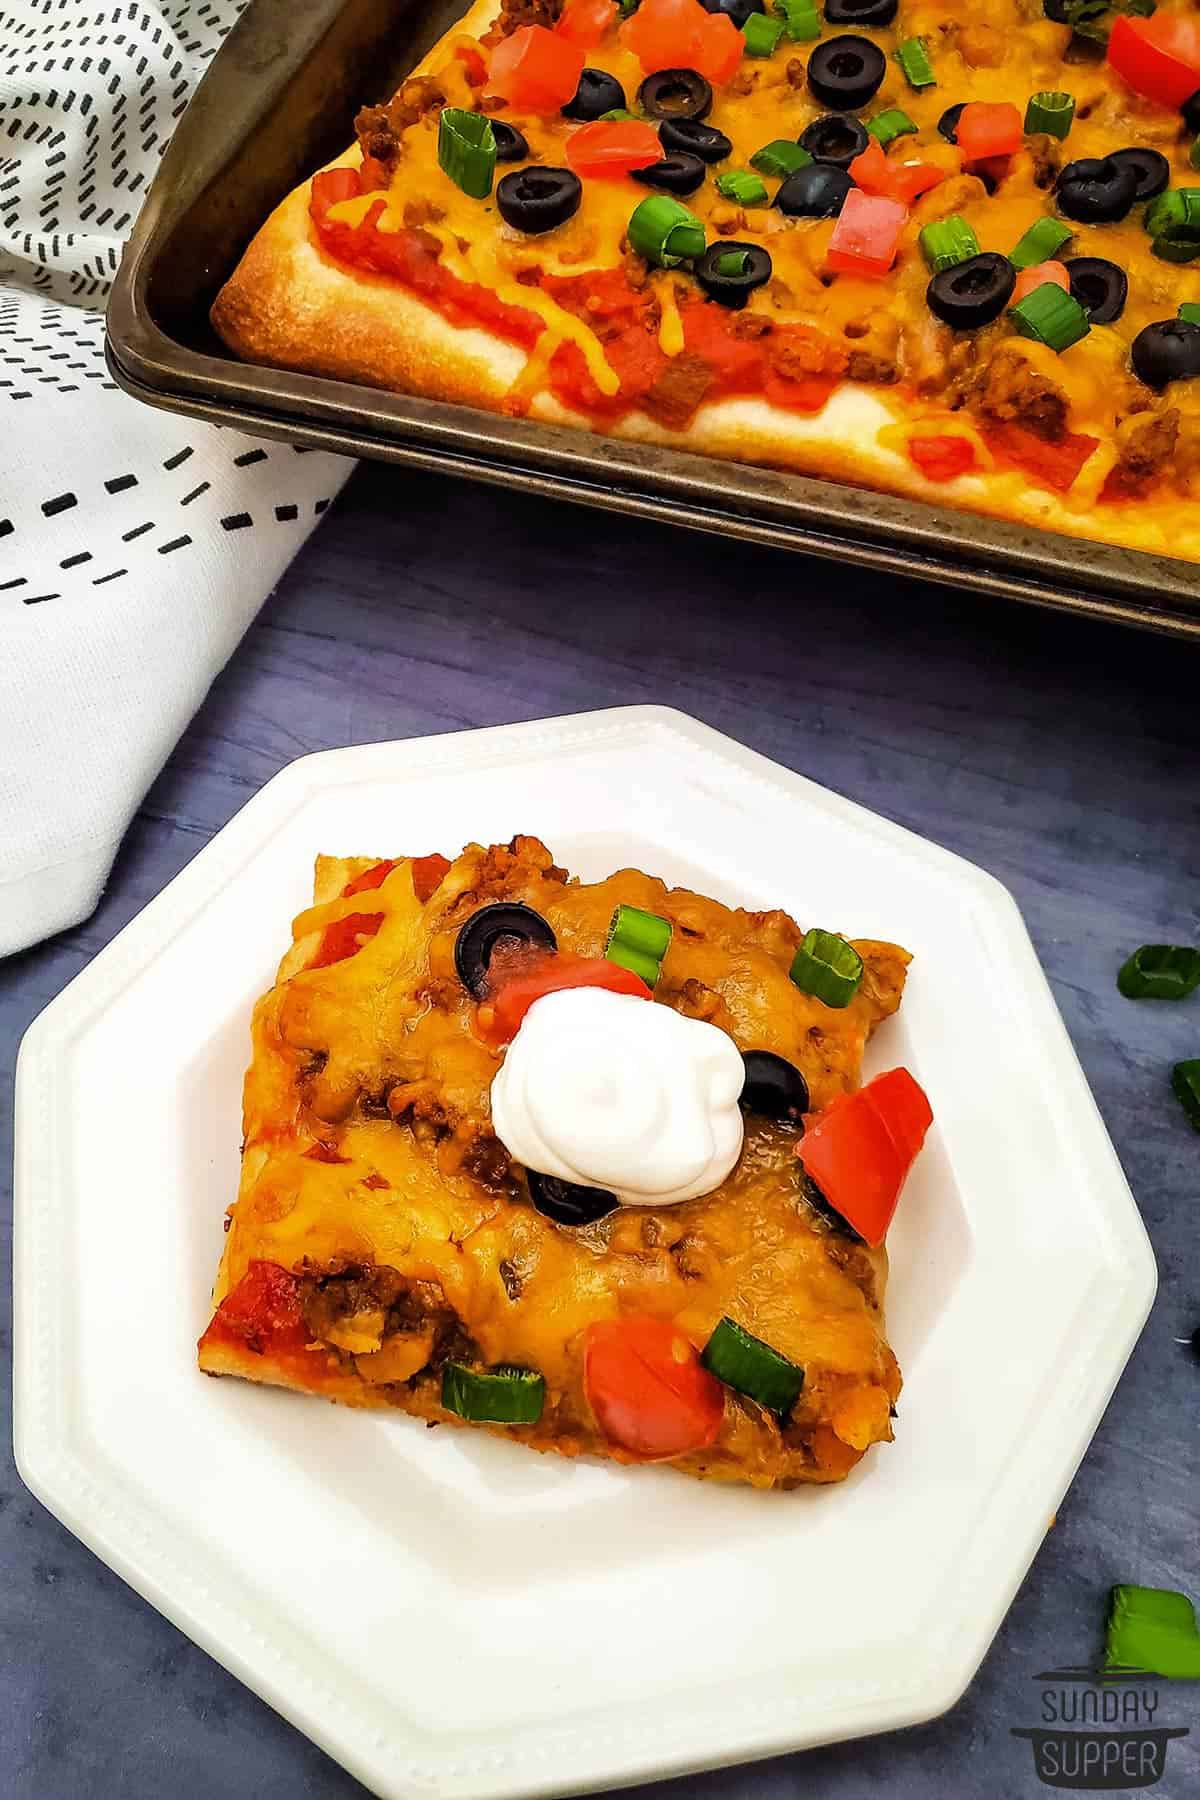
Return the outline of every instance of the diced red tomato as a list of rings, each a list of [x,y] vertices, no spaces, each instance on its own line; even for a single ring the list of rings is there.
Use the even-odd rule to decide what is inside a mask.
[[[492,54],[487,90],[508,100],[518,110],[541,114],[556,113],[574,97],[585,62],[584,50],[581,45],[542,26],[521,26],[497,45]]]
[[[889,160],[877,139],[872,138],[868,148],[852,161],[848,171],[858,187],[868,194],[887,197],[909,205],[923,193],[938,185],[945,177],[946,171],[938,165],[919,162],[906,163]]]
[[[839,1097],[816,1119],[796,1146],[796,1154],[826,1199],[871,1246],[882,1244],[906,1179],[934,1116],[923,1090],[907,1070],[897,1069],[876,1077],[856,1093]]]
[[[464,63],[468,84],[476,88],[483,86],[486,81],[488,73],[488,65],[484,57],[475,44],[469,41],[461,40],[454,45],[454,56]]]
[[[555,26],[556,33],[586,50],[599,44],[616,21],[618,9],[613,0],[568,0]]]
[[[1048,284],[1056,285],[1070,293],[1070,273],[1060,261],[1049,260],[1019,272],[1010,304],[1015,305],[1041,286]]]
[[[319,968],[331,965],[356,954],[363,944],[377,934],[383,923],[385,914],[365,914],[355,913],[333,923],[324,930],[316,955],[308,965],[309,968]]]
[[[704,1368],[691,1342],[668,1321],[647,1317],[632,1317],[590,1324],[584,1335],[584,1388],[598,1426],[610,1443],[641,1459],[663,1459],[683,1455],[711,1444],[719,1431],[724,1412],[724,1392],[720,1383]]]
[[[450,860],[437,852],[426,856],[412,859],[412,878],[415,895],[419,903],[424,905],[440,885],[451,864]]]
[[[302,1154],[306,1159],[315,1161],[325,1164],[347,1164],[351,1159],[343,1156],[331,1145],[323,1141],[319,1140]]]
[[[740,63],[746,41],[727,14],[709,14],[697,0],[643,0],[636,13],[620,27],[621,42],[637,56],[647,74],[670,68],[693,68],[717,85],[728,81]]]
[[[887,274],[895,261],[901,233],[908,217],[907,208],[900,202],[881,195],[870,195],[855,187],[848,193],[830,240],[826,261],[828,269],[876,279]]]
[[[383,163],[372,156],[364,156],[359,171],[362,192],[367,192],[387,188],[390,183],[389,171]]]
[[[1200,89],[1200,18],[1164,13],[1148,18],[1120,15],[1114,20],[1108,43],[1108,62],[1136,93],[1168,107],[1179,107]]]
[[[347,167],[339,167],[319,172],[313,177],[311,207],[314,218],[322,219],[332,205],[360,196],[364,189],[359,170]]]
[[[1016,465],[1042,485],[1064,493],[1071,488],[1084,465],[1098,446],[1099,440],[1093,436],[1067,433],[1052,444],[1023,427],[1012,422],[991,427],[987,435],[988,444],[1000,459]]]
[[[964,106],[955,131],[956,141],[966,163],[971,164],[986,159],[1011,155],[1020,148],[1023,140],[1023,121],[1018,109],[1012,102],[969,102]]]
[[[633,170],[646,168],[663,157],[662,145],[654,128],[642,121],[596,121],[582,125],[567,138],[565,154],[567,165],[580,176],[587,178],[621,178]]]
[[[491,994],[478,1010],[478,1024],[490,1041],[503,1044],[512,1040],[529,1008],[539,999],[553,992],[589,986],[648,1000],[652,998],[651,988],[634,972],[604,958],[583,958],[568,952],[532,952],[517,950],[507,957],[499,946],[491,961]]]
[[[238,1342],[256,1355],[304,1351],[308,1338],[299,1302],[297,1278],[278,1265],[264,1260],[253,1260],[239,1282],[220,1303],[199,1345]]]
[[[374,890],[382,886],[387,877],[396,866],[396,860],[385,860],[375,864],[346,884],[342,891],[342,898],[348,898],[359,892]]]
[[[909,439],[906,448],[911,461],[931,481],[947,481],[974,469],[977,461],[975,446],[969,439],[957,434],[916,435]]]

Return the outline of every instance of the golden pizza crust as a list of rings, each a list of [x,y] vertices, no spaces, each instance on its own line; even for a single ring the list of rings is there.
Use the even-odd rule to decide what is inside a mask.
[[[288,195],[260,230],[213,305],[212,320],[221,338],[243,359],[498,413],[527,360],[526,352],[480,327],[459,328],[394,281],[339,266],[318,248],[309,222],[309,181]],[[703,404],[684,431],[672,431],[640,411],[605,426],[565,406],[549,391],[535,393],[528,413],[533,419],[653,445],[745,462],[991,515],[1011,522],[1177,558],[1200,560],[1200,523],[1179,497],[1145,498],[1097,507],[1035,485],[1022,471],[994,469],[935,484],[924,477],[894,440],[909,416],[897,391],[845,382],[818,416],[801,415],[750,396]],[[485,32],[499,10],[496,0],[479,0],[413,72],[440,67],[449,38]],[[362,157],[356,145],[327,167],[358,167]]]

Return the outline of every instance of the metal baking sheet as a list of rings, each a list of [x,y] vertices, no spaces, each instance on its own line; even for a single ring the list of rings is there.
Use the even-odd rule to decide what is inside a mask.
[[[157,406],[303,444],[522,488],[576,502],[1019,600],[1200,638],[1200,565],[1085,542],[968,513],[768,469],[653,447],[237,361],[220,343],[207,320],[212,299],[263,219],[294,185],[350,142],[358,106],[387,97],[466,5],[457,0],[251,0],[185,113],[127,247],[108,310],[107,349],[113,376],[129,393]]]

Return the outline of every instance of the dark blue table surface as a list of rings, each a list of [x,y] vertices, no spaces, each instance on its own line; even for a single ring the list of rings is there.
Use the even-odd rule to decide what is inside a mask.
[[[977,1679],[951,1714],[922,1728],[644,1791],[718,1800],[814,1795],[824,1800],[992,1800],[1040,1793],[1029,1750],[1009,1729],[1038,1723],[1037,1672],[1097,1656],[1108,1584],[1127,1579],[1200,1593],[1200,1366],[1182,1340],[1200,1323],[1200,1147],[1166,1085],[1171,1062],[1200,1054],[1200,996],[1178,1007],[1122,1001],[1113,980],[1124,951],[1144,941],[1197,941],[1200,886],[1200,648],[856,571],[403,472],[363,468],[259,618],[144,803],[95,918],[0,967],[0,1214],[5,1259],[10,1251],[11,1084],[17,1041],[28,1022],[284,762],[310,750],[641,701],[667,702],[990,869],[1016,893],[1152,1236],[1162,1276],[1157,1305],[1089,1453]],[[0,1795],[16,1800],[341,1800],[364,1791],[130,1591],[26,1494],[12,1466],[7,1426],[0,1442]],[[1169,1751],[1160,1800],[1200,1793],[1200,1684],[1165,1685],[1155,1723],[1191,1728]],[[0,1355],[10,1353],[9,1280],[0,1287]]]

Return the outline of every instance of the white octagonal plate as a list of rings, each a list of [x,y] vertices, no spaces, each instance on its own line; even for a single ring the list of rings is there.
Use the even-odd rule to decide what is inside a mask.
[[[1152,1303],[1156,1268],[1139,1216],[1011,897],[987,874],[669,710],[635,707],[548,722],[315,754],[282,771],[42,1015],[22,1045],[17,1101],[17,1453],[24,1480],[58,1517],[165,1614],[383,1797],[568,1794],[920,1722],[952,1705],[974,1673],[1076,1468]],[[874,1449],[843,1486],[771,1495],[535,1455],[499,1441],[201,1376],[193,1363],[238,1173],[239,1107],[250,1012],[308,898],[315,852],[384,856],[507,839],[518,830],[543,836],[559,860],[589,880],[628,863],[749,907],[785,906],[801,920],[904,942],[916,955],[901,1014],[877,1033],[867,1069],[908,1064],[931,1095],[937,1122],[893,1228],[889,1328],[905,1377],[895,1444]]]

